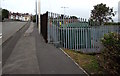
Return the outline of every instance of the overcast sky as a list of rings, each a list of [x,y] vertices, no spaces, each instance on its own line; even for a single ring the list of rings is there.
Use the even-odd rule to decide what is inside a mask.
[[[68,15],[74,15],[78,17],[87,18],[87,20],[90,16],[91,10],[92,10],[94,5],[101,3],[107,4],[107,6],[115,8],[114,9],[114,11],[118,11],[118,3],[120,0],[41,0],[41,13],[45,13],[47,11],[53,12],[55,13],[62,14],[64,13],[64,9],[61,8],[62,6],[69,7],[65,9],[65,14]],[[9,10],[10,11],[15,12],[26,13],[35,14],[35,1],[37,0],[1,0],[1,7]],[[118,20],[118,12],[116,16],[117,17],[112,18],[116,21]]]

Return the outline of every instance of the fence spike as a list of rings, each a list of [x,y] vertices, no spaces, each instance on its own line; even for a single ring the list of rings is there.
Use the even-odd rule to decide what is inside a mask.
[[[66,21],[68,25],[69,21],[69,16],[67,16],[67,21]]]
[[[86,18],[85,21],[86,23]]]
[[[51,20],[53,18],[52,15],[53,15],[51,11]]]
[[[83,19],[83,23],[85,21],[84,17]]]
[[[81,18],[81,22],[83,22],[83,18]]]
[[[79,22],[81,22],[80,16],[79,18]]]
[[[80,16],[78,19],[79,23],[80,21]]]

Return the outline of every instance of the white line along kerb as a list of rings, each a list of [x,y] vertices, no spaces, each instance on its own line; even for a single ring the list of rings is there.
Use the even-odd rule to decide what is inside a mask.
[[[90,76],[87,72],[74,61],[69,55],[65,52],[64,51],[61,47],[60,50],[73,61],[79,68],[80,69],[88,76]]]

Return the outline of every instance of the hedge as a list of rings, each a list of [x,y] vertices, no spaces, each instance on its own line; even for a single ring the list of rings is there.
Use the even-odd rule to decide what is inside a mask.
[[[103,69],[106,69],[110,74],[114,74],[119,75],[120,70],[119,72],[120,66],[120,34],[116,33],[108,33],[110,34],[106,34],[105,33],[104,38],[101,39],[101,41],[104,46],[104,50],[102,52],[103,59],[102,60],[104,61],[100,61],[104,63],[102,66],[105,68]]]

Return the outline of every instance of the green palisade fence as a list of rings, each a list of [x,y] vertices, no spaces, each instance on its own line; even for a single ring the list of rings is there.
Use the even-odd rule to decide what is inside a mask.
[[[83,24],[79,23],[70,23],[72,24],[63,25],[62,29],[64,30],[62,30],[63,36],[62,42],[64,43],[65,48],[78,50],[79,49],[87,48],[91,48],[91,34],[90,27],[86,24],[88,23],[81,23]],[[77,26],[78,25],[80,26]],[[82,26],[83,25],[85,26]]]
[[[100,44],[100,40],[104,35],[105,34],[111,32],[119,32],[119,30],[120,26],[92,26],[89,25],[90,22],[87,22],[86,19],[80,18],[76,19],[69,16],[53,13],[50,13],[49,11],[48,16],[48,32],[47,30],[48,34],[48,43],[52,43],[53,44],[57,47],[61,47],[66,49],[70,49],[78,51],[87,52],[99,52],[102,47],[101,42]]]

